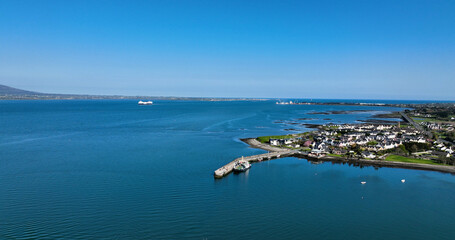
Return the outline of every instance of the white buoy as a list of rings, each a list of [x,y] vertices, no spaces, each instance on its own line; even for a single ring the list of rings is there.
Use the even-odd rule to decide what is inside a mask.
[[[366,182],[364,181],[362,181],[361,184],[366,184]]]
[[[402,183],[406,183],[404,182],[407,180],[403,179],[401,181]]]

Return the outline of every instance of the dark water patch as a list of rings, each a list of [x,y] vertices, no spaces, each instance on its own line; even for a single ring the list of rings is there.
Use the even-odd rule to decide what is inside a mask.
[[[316,120],[318,119],[316,118],[297,118],[297,120],[303,121]]]
[[[288,128],[284,129],[284,131],[298,131],[298,129],[291,128]]]

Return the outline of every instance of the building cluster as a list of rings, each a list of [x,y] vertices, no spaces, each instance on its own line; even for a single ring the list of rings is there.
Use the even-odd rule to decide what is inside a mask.
[[[395,148],[404,143],[410,142],[419,143],[426,143],[427,139],[416,130],[412,128],[402,128],[392,125],[357,124],[345,124],[343,125],[329,125],[320,130],[301,137],[286,139],[270,139],[270,144],[275,146],[282,145],[295,148],[302,147],[307,147],[313,155],[318,156],[331,153],[332,154],[344,155],[350,153],[354,153],[353,148],[358,147],[362,149],[362,157],[369,158],[374,158],[377,152]]]
[[[442,142],[436,141],[434,143],[434,148],[445,155],[445,157],[451,157],[455,152],[452,148],[452,146],[445,146],[447,145]]]
[[[413,116],[421,117],[430,118],[434,117],[433,115],[429,114],[421,113],[417,111],[413,111],[411,112]]]
[[[451,124],[435,122],[421,122],[420,125],[422,125],[425,129],[439,131],[452,131],[454,130],[454,126]]]

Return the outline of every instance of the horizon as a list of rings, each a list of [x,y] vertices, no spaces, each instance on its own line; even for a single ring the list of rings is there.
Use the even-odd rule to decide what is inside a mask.
[[[297,98],[299,97],[293,98],[283,98],[263,97],[259,98],[249,97],[226,97],[221,96],[219,97],[207,96],[201,97],[203,96],[183,96],[161,95],[116,95],[94,94],[88,94],[80,93],[76,94],[72,93],[64,93],[38,92],[33,90],[27,89],[22,89],[16,88],[12,86],[6,86],[13,88],[26,91],[35,92],[40,94],[71,95],[77,95],[100,96],[108,96],[131,97],[147,97],[154,98],[152,97],[173,98],[205,98],[210,99],[208,98],[219,99],[254,99],[270,101],[285,100],[285,101],[294,100],[306,100],[310,101],[317,100],[315,101],[322,100],[331,100],[338,101],[336,100],[349,101],[396,101],[417,102],[440,103],[451,103],[455,102],[455,100],[437,100],[431,99],[427,100],[409,99],[372,99],[350,98]],[[113,98],[108,100],[114,100]]]
[[[455,1],[384,1],[378,2],[352,1],[345,3],[334,1],[303,2],[295,1],[246,2],[238,1],[194,1],[190,2],[168,1],[101,2],[81,1],[49,1],[39,3],[32,1],[3,1],[0,11],[0,81],[5,85],[21,89],[46,93],[96,95],[198,97],[211,98],[323,99],[357,100],[454,101],[455,78],[455,16]]]

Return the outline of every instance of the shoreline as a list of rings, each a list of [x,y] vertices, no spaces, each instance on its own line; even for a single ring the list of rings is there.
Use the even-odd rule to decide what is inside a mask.
[[[310,157],[306,153],[300,152],[293,155],[295,157],[307,159],[309,161],[319,161],[337,163],[344,163],[362,166],[382,167],[395,168],[409,169],[418,170],[435,171],[443,173],[447,173],[455,175],[455,166],[432,165],[426,164],[413,163],[399,162],[380,160],[361,159],[349,159],[342,157],[330,156],[326,156],[318,158]],[[251,147],[275,152],[278,151],[291,150],[286,148],[273,147],[267,144],[262,143],[258,141],[254,138],[247,138],[243,139],[239,139],[243,142],[247,144]]]

